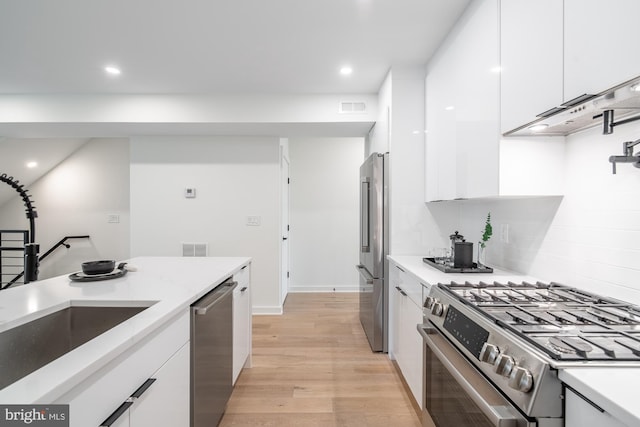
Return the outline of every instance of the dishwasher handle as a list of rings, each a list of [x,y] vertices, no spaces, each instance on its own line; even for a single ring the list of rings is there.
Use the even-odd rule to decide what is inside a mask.
[[[239,283],[236,281],[228,281],[230,282],[225,282],[212,291],[211,290],[210,294],[197,303],[192,306],[194,310],[196,315],[206,315],[209,310],[211,309],[227,296],[228,294],[232,293],[235,288]]]

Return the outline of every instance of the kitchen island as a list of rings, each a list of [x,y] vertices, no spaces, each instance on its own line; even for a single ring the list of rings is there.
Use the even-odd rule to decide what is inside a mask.
[[[148,377],[180,354],[181,374],[179,380],[188,388],[189,307],[194,302],[228,278],[238,273],[251,263],[251,259],[242,257],[214,258],[141,257],[129,260],[128,264],[136,268],[121,278],[91,282],[73,282],[66,275],[0,291],[0,333],[67,307],[88,306],[148,307],[137,314],[51,362],[34,372],[0,390],[0,404],[40,404],[67,403],[71,405],[71,425],[98,425]],[[131,425],[149,425],[143,422],[136,423],[132,420]],[[188,391],[186,402],[188,414]]]

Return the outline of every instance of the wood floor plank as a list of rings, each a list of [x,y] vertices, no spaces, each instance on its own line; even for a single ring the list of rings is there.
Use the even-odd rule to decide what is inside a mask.
[[[412,407],[410,398],[387,354],[372,353],[358,319],[358,293],[305,293],[289,295],[282,316],[253,316],[253,339],[252,368],[243,370],[237,382],[220,426],[327,427],[421,427],[421,422]]]

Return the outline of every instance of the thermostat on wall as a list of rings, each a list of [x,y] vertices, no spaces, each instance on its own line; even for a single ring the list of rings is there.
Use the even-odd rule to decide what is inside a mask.
[[[194,188],[185,188],[184,193],[185,198],[195,198],[196,196],[196,189]]]

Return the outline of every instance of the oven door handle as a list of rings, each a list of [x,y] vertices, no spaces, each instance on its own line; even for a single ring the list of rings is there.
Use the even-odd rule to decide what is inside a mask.
[[[425,343],[469,396],[495,427],[516,427],[518,419],[510,410],[509,406],[499,405],[493,405],[486,400],[471,384],[468,379],[463,376],[456,367],[440,349],[431,336],[436,335],[440,337],[446,345],[450,345],[436,328],[428,324],[418,324],[417,328]],[[486,381],[479,373],[475,372],[482,381]]]

